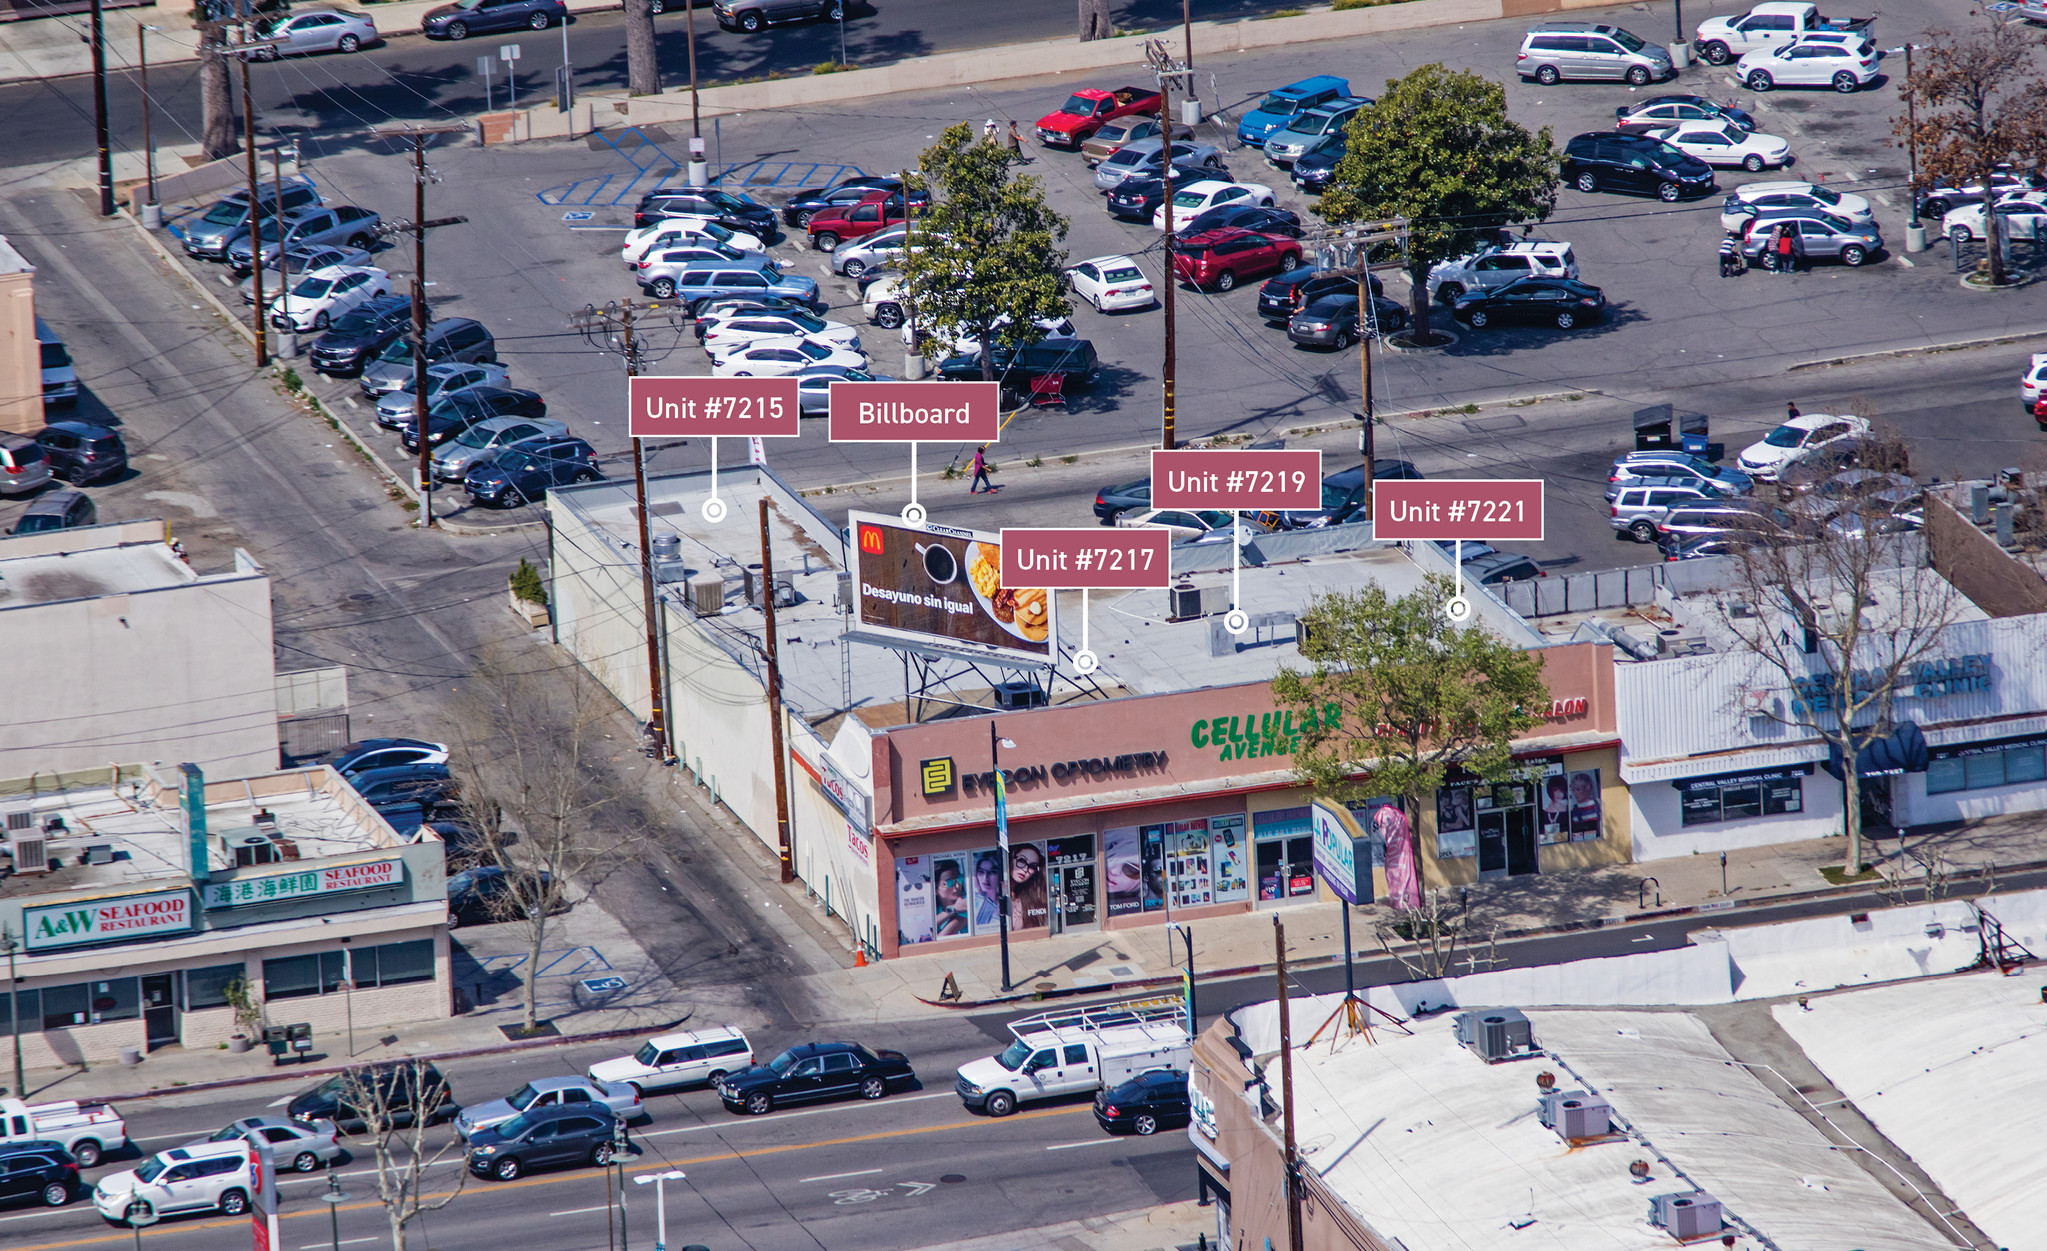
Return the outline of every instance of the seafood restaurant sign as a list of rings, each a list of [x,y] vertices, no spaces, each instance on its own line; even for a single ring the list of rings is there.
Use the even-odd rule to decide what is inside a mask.
[[[23,909],[25,948],[33,952],[190,931],[193,921],[190,890],[176,890]]]

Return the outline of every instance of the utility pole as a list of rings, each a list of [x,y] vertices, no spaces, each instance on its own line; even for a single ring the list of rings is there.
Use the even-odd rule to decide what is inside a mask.
[[[708,184],[708,169],[703,154],[704,145],[701,134],[696,47],[694,31],[694,16],[695,0],[685,0],[686,29],[692,121],[692,134],[688,172],[690,185],[702,187]]]
[[[250,89],[249,66],[251,51],[250,27],[244,23],[238,47],[244,111],[244,131],[246,155],[246,187],[250,209],[250,226],[252,259],[260,252],[261,242],[262,213],[258,193],[258,180],[253,99]],[[269,366],[267,330],[268,311],[265,306],[264,284],[261,266],[257,264],[252,272],[254,307],[254,340],[257,369]],[[272,217],[281,222],[281,202],[272,206]]]
[[[160,28],[138,23],[138,61],[142,124],[145,150],[146,186],[146,199],[143,207],[137,214],[147,229],[160,225],[160,216],[150,219],[158,204],[156,185],[156,170],[151,125],[150,100],[147,75],[146,36],[148,31]]]
[[[764,494],[759,501],[759,518],[762,559],[762,604],[765,620],[765,655],[767,670],[767,698],[773,754],[780,879],[785,884],[794,880],[790,831],[790,818],[783,724],[783,712],[775,606],[774,570],[769,527],[769,500]]]
[[[92,0],[90,11],[90,31],[99,193],[101,216],[111,216],[115,213],[106,85],[106,71],[102,0]]]
[[[1171,87],[1176,78],[1191,77],[1191,70],[1173,61],[1162,40],[1154,38],[1145,43],[1145,52],[1161,92],[1162,179],[1164,227],[1164,273],[1163,277],[1164,355],[1162,378],[1162,408],[1161,447],[1166,450],[1177,448],[1176,425],[1176,303],[1177,271],[1175,265],[1174,173],[1172,136]]]
[[[412,281],[412,339],[414,367],[414,413],[418,452],[416,482],[420,511],[419,528],[434,528],[435,522],[432,499],[431,442],[428,431],[426,389],[426,333],[427,329],[425,231],[439,226],[465,223],[469,219],[461,215],[428,221],[425,216],[425,196],[427,184],[440,179],[425,163],[426,138],[434,134],[467,133],[470,128],[459,123],[372,128],[375,137],[408,139],[413,147],[415,187],[415,213],[411,222],[386,223],[387,234],[412,233],[414,245],[414,273]]]
[[[649,689],[649,732],[657,761],[670,762],[670,735],[663,692],[659,621],[651,548],[650,512],[646,490],[644,445],[638,437],[631,438],[635,481]],[[679,308],[652,303],[637,307],[629,301],[607,303],[602,309],[589,305],[569,318],[570,328],[579,330],[587,341],[600,331],[604,336],[604,346],[622,354],[628,378],[638,376],[644,362],[634,316],[652,317],[678,328]]]
[[[1283,921],[1274,915],[1282,1087],[1285,1185],[1286,1190],[1289,1251],[1304,1251],[1301,1172],[1295,1132],[1294,1093],[1292,1074],[1288,978]]]
[[[1401,268],[1403,260],[1396,258],[1374,263],[1370,259],[1373,248],[1391,245],[1404,257],[1407,240],[1407,221],[1397,219],[1351,224],[1329,234],[1304,240],[1305,245],[1316,249],[1318,271],[1338,276],[1355,275],[1357,282],[1361,401],[1360,451],[1363,469],[1362,517],[1373,520],[1376,421],[1372,380],[1372,349],[1380,331],[1369,283],[1372,270]]]

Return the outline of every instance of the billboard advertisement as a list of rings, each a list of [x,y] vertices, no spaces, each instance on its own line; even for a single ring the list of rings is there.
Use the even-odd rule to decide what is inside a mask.
[[[1371,860],[1368,840],[1349,811],[1326,800],[1318,799],[1312,803],[1312,855],[1315,868],[1334,894],[1350,905],[1371,897]]]
[[[894,517],[855,512],[849,516],[856,588],[854,633],[875,642],[907,644],[976,657],[1041,666],[1053,663],[1056,629],[1054,597],[1044,589],[1009,587],[1001,583],[1001,544],[995,534],[937,525],[911,526]]]

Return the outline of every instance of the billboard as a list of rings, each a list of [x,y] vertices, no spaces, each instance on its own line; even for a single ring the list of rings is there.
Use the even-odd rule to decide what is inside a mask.
[[[1368,841],[1350,812],[1327,800],[1317,799],[1312,802],[1312,857],[1315,868],[1334,894],[1349,905],[1371,897],[1371,859]]]
[[[1001,556],[999,538],[993,534],[932,524],[911,526],[894,517],[856,512],[849,514],[856,590],[854,633],[882,643],[900,643],[970,656],[1041,666],[1054,662],[1056,630],[1054,597],[1044,589],[1005,587],[1000,580]]]

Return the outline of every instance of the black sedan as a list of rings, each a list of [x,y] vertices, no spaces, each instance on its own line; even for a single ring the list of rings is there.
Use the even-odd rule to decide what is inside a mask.
[[[1233,228],[1297,239],[1301,237],[1302,229],[1298,215],[1289,210],[1253,205],[1223,205],[1199,214],[1177,233],[1189,237],[1210,230]]]
[[[475,1130],[470,1137],[465,1161],[473,1175],[511,1181],[531,1168],[585,1163],[602,1168],[610,1164],[617,1144],[628,1140],[613,1110],[601,1103],[579,1102],[547,1107],[533,1106],[503,1122]],[[638,1150],[627,1143],[627,1154],[638,1154]]]
[[[1149,222],[1164,200],[1164,181],[1157,177],[1132,177],[1126,179],[1107,193],[1105,202],[1109,214],[1120,219]]]
[[[329,327],[313,344],[308,353],[313,368],[329,374],[351,374],[358,371],[404,333],[411,324],[411,300],[403,295],[376,296],[333,321]]]
[[[1340,351],[1368,336],[1359,321],[1359,305],[1356,295],[1352,293],[1326,295],[1291,318],[1287,335],[1296,345],[1327,348]],[[1384,297],[1374,297],[1374,314],[1377,334],[1396,333],[1405,327],[1408,314],[1402,305]]]
[[[885,176],[858,176],[829,186],[803,189],[794,193],[782,207],[783,221],[790,227],[803,229],[814,213],[826,208],[856,203],[868,193],[875,190],[902,191],[901,179]]]
[[[1317,509],[1254,514],[1255,518],[1277,529],[1317,528],[1345,523],[1362,509],[1364,498],[1362,463],[1326,475],[1322,484],[1321,507]],[[1375,457],[1373,464],[1373,481],[1404,480],[1419,480],[1424,477],[1409,461]]]
[[[767,1063],[750,1067],[722,1078],[715,1087],[727,1109],[760,1115],[781,1104],[855,1096],[870,1100],[882,1098],[891,1088],[903,1089],[915,1084],[916,1077],[905,1055],[893,1050],[872,1051],[858,1044],[841,1042],[799,1044],[786,1050]]]
[[[457,0],[451,4],[430,9],[421,19],[421,31],[429,39],[463,40],[471,34],[520,29],[544,30],[567,22],[568,12],[564,0]]]
[[[1318,195],[1325,190],[1332,178],[1334,170],[1347,151],[1347,131],[1339,130],[1325,137],[1297,157],[1290,172],[1291,178],[1302,191]]]
[[[1327,295],[1347,293],[1355,296],[1357,285],[1355,277],[1304,267],[1274,276],[1260,286],[1257,311],[1264,320],[1277,325],[1286,325],[1297,312]],[[1383,285],[1377,275],[1370,275],[1369,288],[1375,297],[1383,296]]]
[[[460,786],[452,777],[446,763],[416,763],[372,768],[343,776],[371,806],[390,804],[416,804],[426,807],[453,803],[459,798]]]
[[[1106,1132],[1115,1133],[1126,1130],[1141,1136],[1150,1136],[1160,1129],[1186,1126],[1191,1118],[1187,1074],[1172,1070],[1161,1069],[1143,1073],[1132,1079],[1097,1094],[1093,1109],[1097,1121]]]
[[[465,388],[437,401],[429,411],[427,421],[430,446],[438,446],[477,423],[493,417],[506,416],[541,418],[546,415],[546,404],[539,394],[529,390],[478,385]],[[402,444],[407,451],[417,451],[419,444],[408,413],[399,419],[398,426]]]
[[[450,752],[446,744],[403,737],[382,737],[356,741],[317,758],[312,763],[329,765],[347,779],[371,769],[427,763],[444,765]]]
[[[1481,329],[1499,321],[1541,322],[1567,330],[1602,318],[1606,307],[1601,289],[1572,279],[1528,277],[1498,287],[1470,292],[1456,299],[1451,312],[1459,320],[1472,327]]]
[[[501,866],[478,865],[449,875],[447,887],[450,928],[517,918],[520,910],[530,911],[537,901],[549,900],[549,915],[568,911],[570,903],[551,892],[551,875],[538,871],[516,878]],[[435,823],[436,832],[446,823]]]

